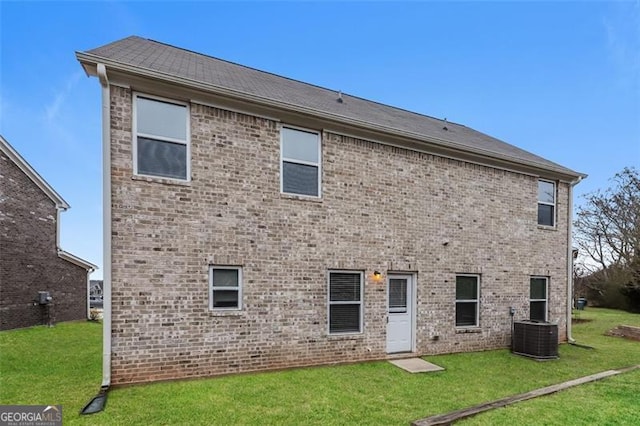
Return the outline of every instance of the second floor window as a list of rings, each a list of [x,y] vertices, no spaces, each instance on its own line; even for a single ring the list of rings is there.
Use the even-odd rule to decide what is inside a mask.
[[[184,180],[189,180],[189,144],[188,111],[187,105],[139,95],[134,96],[134,174]]]
[[[538,182],[538,224],[546,226],[555,226],[555,218],[556,192],[555,183],[550,181],[540,180]]]
[[[285,193],[292,194],[316,197],[320,197],[320,137],[319,133],[315,132],[283,127],[281,133],[281,192]]]

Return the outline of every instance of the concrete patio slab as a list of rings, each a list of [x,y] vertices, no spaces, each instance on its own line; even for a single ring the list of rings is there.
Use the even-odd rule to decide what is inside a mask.
[[[390,360],[389,362],[400,368],[401,368],[411,373],[417,373],[428,372],[443,371],[444,368],[428,362],[420,358],[405,358],[407,359]]]

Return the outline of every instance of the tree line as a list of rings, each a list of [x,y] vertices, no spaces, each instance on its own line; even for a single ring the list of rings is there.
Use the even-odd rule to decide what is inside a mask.
[[[585,196],[585,203],[576,210],[576,218],[574,222],[574,240],[580,254],[574,266],[574,293],[576,297],[585,297],[593,304],[636,312],[640,312],[640,255],[638,243],[640,239],[640,176],[637,169],[628,166],[613,177],[611,186],[604,190],[598,190]]]

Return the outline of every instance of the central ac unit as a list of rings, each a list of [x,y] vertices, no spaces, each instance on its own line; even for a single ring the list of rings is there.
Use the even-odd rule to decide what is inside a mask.
[[[558,358],[558,328],[556,324],[546,322],[526,321],[518,321],[514,323],[512,339],[512,351],[517,354],[531,357],[539,359],[551,359]]]

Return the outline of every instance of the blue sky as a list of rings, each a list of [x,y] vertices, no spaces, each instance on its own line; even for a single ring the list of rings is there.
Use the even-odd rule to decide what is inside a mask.
[[[350,3],[184,2],[0,2],[0,8],[0,132],[73,207],[62,215],[61,245],[65,249],[102,267],[100,87],[96,79],[86,77],[73,54],[134,34],[372,100],[461,123],[589,175],[576,189],[576,205],[581,203],[581,194],[608,186],[608,179],[625,166],[640,166],[640,2],[470,2]],[[101,270],[92,276],[101,279]]]

